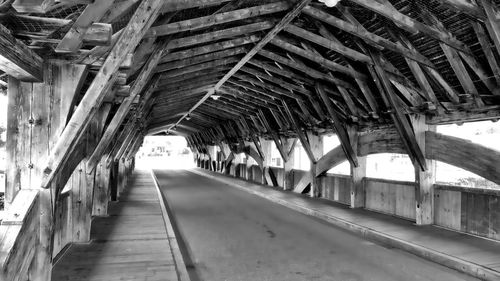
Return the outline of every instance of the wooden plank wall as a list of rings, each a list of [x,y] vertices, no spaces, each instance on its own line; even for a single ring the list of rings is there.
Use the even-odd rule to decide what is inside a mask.
[[[461,187],[435,185],[434,202],[434,213],[435,225],[459,231],[493,239],[500,240],[500,191],[494,190],[473,189]],[[363,183],[365,191],[365,199],[366,209],[414,221],[416,217],[415,200],[416,183],[400,181],[369,178],[364,178]],[[320,190],[321,198],[348,205],[350,204],[350,188],[352,184],[352,176],[326,174],[321,182]],[[231,169],[233,176],[261,184],[262,176],[262,170],[258,165],[232,164]],[[291,173],[294,181],[295,186],[308,171],[292,170]],[[279,182],[283,184],[284,168],[271,167]]]
[[[493,239],[500,240],[500,191],[496,190],[476,190],[460,187],[439,185],[435,185],[434,206],[434,211],[435,224],[447,228]]]
[[[366,178],[364,179],[365,193],[365,208],[371,210],[401,217],[406,219],[415,220],[415,183],[411,182],[393,181],[380,179]]]
[[[352,183],[352,180],[350,176],[338,175],[329,175],[327,174],[321,182],[320,190],[321,194],[321,198],[324,198],[333,201],[348,205],[350,205],[350,191]]]

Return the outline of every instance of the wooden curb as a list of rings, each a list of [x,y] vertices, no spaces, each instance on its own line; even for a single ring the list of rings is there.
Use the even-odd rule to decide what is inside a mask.
[[[190,277],[187,271],[187,268],[182,255],[171,221],[172,218],[169,215],[163,194],[159,186],[158,181],[153,171],[151,169],[151,176],[155,185],[162,213],[162,216],[164,221],[169,243],[172,252],[175,265],[179,281],[191,281]]]

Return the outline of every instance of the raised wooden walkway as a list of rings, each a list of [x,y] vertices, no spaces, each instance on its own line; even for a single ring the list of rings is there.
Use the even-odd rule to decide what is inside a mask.
[[[172,233],[168,218],[164,220],[162,209],[153,179],[148,171],[136,171],[132,176],[126,191],[120,195],[119,202],[110,203],[109,217],[95,218],[92,223],[91,243],[85,244],[74,244],[56,265],[53,271],[52,280],[62,281],[66,280],[79,281],[77,280],[96,281],[129,280],[168,281],[187,280],[185,267],[179,254],[175,237]]]

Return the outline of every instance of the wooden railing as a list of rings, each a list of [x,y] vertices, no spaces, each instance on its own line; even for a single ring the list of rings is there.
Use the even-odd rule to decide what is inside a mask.
[[[500,190],[462,187],[436,184],[434,188],[434,224],[445,228],[498,240],[500,240]],[[365,177],[363,183],[365,194],[364,201],[366,209],[391,215],[406,219],[415,222],[415,204],[416,184],[412,182],[371,178]],[[350,204],[350,191],[352,183],[352,178],[346,175],[326,174],[321,182],[320,191],[321,197],[329,200],[348,205]],[[272,185],[262,180],[262,169],[257,165],[246,166],[246,164],[232,164],[230,175],[263,184]],[[290,175],[293,179],[293,184],[296,185],[307,171],[297,170],[291,170]],[[283,183],[284,172],[283,168],[271,167],[280,184]]]

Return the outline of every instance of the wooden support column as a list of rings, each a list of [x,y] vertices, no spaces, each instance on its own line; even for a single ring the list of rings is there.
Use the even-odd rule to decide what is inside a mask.
[[[234,160],[232,162],[233,169],[234,170],[230,171],[230,176],[231,174],[234,178],[236,175],[236,168],[238,165],[242,163],[242,159],[241,154],[235,154],[234,156]]]
[[[425,159],[427,168],[424,172],[418,164],[414,163],[415,169],[416,195],[415,193],[416,203],[416,225],[428,225],[434,223],[434,189],[435,177],[436,161],[434,160]],[[426,146],[425,137],[426,131],[436,132],[436,125],[427,125],[425,121],[427,116],[423,115],[412,115],[410,118],[414,129],[416,140],[423,154],[426,155]]]
[[[316,168],[317,160],[323,156],[323,140],[322,136],[316,135],[309,131],[307,133],[307,137],[309,141],[310,148],[315,157],[315,161],[311,161],[311,167],[309,173],[311,174],[310,197],[319,197],[321,188],[322,180],[323,175],[316,176],[315,171],[316,173]]]
[[[260,138],[260,144],[262,152],[263,159],[262,164],[263,162],[262,169],[262,183],[265,184],[272,186],[275,186],[272,176],[270,173],[270,169],[272,156],[272,141],[266,140],[264,138]]]
[[[357,126],[348,126],[348,131],[352,146],[353,150],[358,161],[358,166],[351,165],[351,175],[353,183],[352,182],[350,193],[350,208],[361,208],[365,206],[365,193],[363,179],[366,175],[367,165],[366,167],[367,160],[366,156],[359,156],[357,147],[359,138],[360,137]]]
[[[117,198],[119,201],[120,197],[120,196],[123,192],[126,186],[126,169],[125,160],[124,158],[120,158],[118,161],[118,165],[117,184]]]
[[[286,153],[287,151],[288,160],[284,162],[283,190],[293,190],[293,173],[292,171],[294,167],[295,161],[294,163],[295,157],[295,146],[298,140],[296,138],[294,139],[288,139],[285,141],[283,141],[284,146]]]
[[[108,165],[110,166],[110,175],[111,173],[110,180],[110,185],[109,185],[111,197],[111,201],[117,201],[118,199],[118,179],[119,175],[118,170],[118,161],[114,161],[112,157],[110,157],[110,161]]]
[[[107,162],[109,155],[105,155],[98,164],[96,170],[95,179],[95,183],[93,199],[93,207],[92,216],[106,216],[108,213],[108,203],[110,199],[110,189],[109,189],[111,173],[111,168],[107,166]]]
[[[207,145],[208,151],[210,164],[209,166],[211,171],[216,171],[216,166],[213,165],[216,164],[212,162],[217,160],[217,147],[215,146],[209,145],[208,147]]]
[[[43,83],[21,82],[13,77],[9,78],[8,95],[9,105],[8,109],[7,156],[8,161],[7,176],[6,201],[11,203],[19,189],[39,189],[41,185],[43,168],[51,151],[64,127],[73,104],[73,97],[78,93],[87,73],[85,66],[63,65],[45,65]],[[57,186],[52,185],[47,189],[39,191],[39,240],[35,252],[36,257],[30,270],[31,280],[50,280],[53,243],[52,236],[54,229],[54,219],[52,215],[56,207],[54,194]]]

